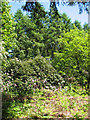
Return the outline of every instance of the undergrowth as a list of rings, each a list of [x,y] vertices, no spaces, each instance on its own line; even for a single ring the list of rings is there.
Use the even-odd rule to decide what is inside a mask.
[[[3,96],[3,116],[5,119],[20,118],[35,118],[33,119],[40,118],[74,118],[81,119],[88,118],[88,96],[89,95],[85,94],[85,90],[81,91],[80,92],[79,87],[76,91],[72,89],[70,89],[67,85],[66,87],[62,89],[60,88],[52,90],[43,88],[42,89],[38,89],[37,87],[36,91],[32,94],[34,95],[29,95],[29,94],[23,97],[16,97],[15,99],[15,96],[9,97],[9,95],[7,95],[8,97]]]

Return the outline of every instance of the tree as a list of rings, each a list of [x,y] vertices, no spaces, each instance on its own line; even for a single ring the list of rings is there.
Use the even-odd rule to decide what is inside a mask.
[[[88,24],[85,23],[83,27],[83,29],[87,32],[88,32],[90,28]]]
[[[46,52],[46,56],[48,56],[52,58],[54,54],[53,54],[55,50],[58,50],[57,43],[58,45],[58,38],[62,30],[62,24],[63,24],[61,20],[61,17],[57,10],[55,11],[56,8],[55,7],[53,2],[50,6],[50,12],[48,14],[48,24],[47,28],[49,28],[47,30],[45,44]]]
[[[51,2],[50,7],[50,12],[48,13],[44,11],[43,7],[41,7],[40,3],[39,3],[35,1],[36,2],[29,2],[25,3],[28,5],[24,6],[23,5],[23,10],[29,11],[28,12],[28,14],[32,22],[34,22],[36,26],[36,30],[33,30],[34,35],[32,37],[37,35],[38,36],[38,40],[37,38],[35,39],[34,37],[35,41],[35,45],[37,45],[33,48],[37,47],[35,48],[39,47],[38,51],[39,51],[40,54],[44,56],[53,57],[54,55],[53,53],[59,49],[58,43],[58,39],[61,34],[62,34],[63,37],[64,30],[66,32],[70,30],[71,24],[71,19],[68,18],[66,14],[60,15],[55,5],[57,4],[55,2]],[[29,36],[32,36],[30,35],[31,31],[29,30],[28,30]]]
[[[23,18],[23,14],[21,10],[19,9],[18,9],[14,16],[16,22],[20,22],[18,21],[21,20]]]
[[[47,33],[45,34],[47,34],[45,43],[47,52],[45,53],[47,53],[46,56],[50,56],[52,59],[54,56],[53,52],[54,54],[54,52],[59,50],[58,41],[58,39],[60,35],[63,36],[64,34],[64,32],[66,32],[70,30],[71,21],[67,16],[66,14],[62,14],[64,15],[59,14],[58,10],[56,9],[55,4],[53,1],[50,5],[50,12],[48,14],[48,26]]]
[[[79,14],[80,14],[84,11],[86,11],[89,15],[90,10],[89,12],[89,2],[90,4],[89,0],[85,1],[87,0],[81,0],[83,1],[79,0],[75,1],[77,0],[62,0],[61,4],[64,5],[69,6],[73,6],[78,5],[79,10]],[[59,0],[55,1],[56,0],[50,0],[50,2],[56,2],[54,3],[59,5],[60,5],[60,4]]]
[[[81,22],[80,22],[76,20],[75,21],[74,23],[75,25],[78,29],[82,30]]]
[[[28,11],[29,15],[29,16],[32,20],[39,28],[43,27],[43,18],[45,17],[46,13],[44,9],[39,2],[30,2],[25,4],[28,4],[27,8],[26,6],[22,6],[23,10]]]
[[[44,9],[39,2],[32,2],[30,3],[26,3],[29,5],[26,7],[27,6],[23,6],[23,10],[29,11],[28,12],[28,14],[31,21],[35,24],[35,28],[32,33],[33,33],[32,36],[32,38],[34,42],[33,46],[34,46],[33,50],[34,49],[34,56],[38,55],[36,54],[41,54],[41,55],[45,56],[46,52],[45,46],[45,42],[47,38],[46,34],[47,36],[47,30],[48,32],[47,28],[48,30],[48,18],[47,11],[46,13]],[[30,38],[30,32],[32,31],[28,30],[29,36]],[[36,50],[38,52],[36,53],[35,52]]]
[[[64,24],[63,28],[65,32],[66,32],[70,31],[71,27],[71,18],[70,18],[65,14],[67,13],[64,13],[61,15],[62,21]]]
[[[11,18],[13,17],[10,13],[10,7],[12,7],[7,4],[9,3],[4,0],[2,3],[2,7],[1,11],[2,15],[1,24],[2,22],[1,34],[2,42],[3,40],[5,44],[4,45],[6,51],[11,50],[9,49],[14,49],[16,46],[16,38],[17,36],[15,32],[15,24],[14,19]]]
[[[17,13],[16,12],[14,16],[17,22],[15,30],[17,34],[17,41],[18,41],[17,43],[18,47],[15,51],[15,56],[21,59],[27,59],[32,58],[39,54],[42,54],[43,52],[44,45],[43,42],[44,27],[42,25],[38,27],[37,23],[36,25],[37,18],[34,22],[33,16],[31,19],[29,14],[29,16],[27,15],[24,16],[20,10],[18,10]],[[41,26],[41,30],[40,28]],[[20,15],[22,16],[19,16]]]
[[[54,57],[52,64],[53,62],[54,67],[57,69],[60,74],[63,74],[61,73],[68,75],[68,77],[75,77],[77,81],[81,84],[86,80],[88,81],[88,76],[89,72],[87,68],[88,68],[89,64],[88,60],[89,58],[89,47],[87,46],[89,43],[88,38],[88,34],[83,31],[81,31],[74,26],[74,29],[70,30],[70,32],[65,33],[65,36],[64,37],[60,37],[59,42],[60,48],[59,53],[55,52],[54,55],[55,53],[55,59]],[[84,73],[87,72],[87,74]]]
[[[33,31],[34,25],[28,17],[27,15],[24,16],[22,12],[20,11],[22,10],[17,10],[17,11],[14,16],[15,20],[17,23],[16,24],[15,31],[17,35],[17,48],[15,49],[14,56],[20,59],[30,59],[28,58],[33,57],[33,42],[30,37],[28,37],[31,36],[32,32],[31,33],[32,29]],[[29,36],[28,35],[29,33]]]
[[[39,2],[34,2],[36,3],[28,3],[29,7],[28,5],[29,8],[27,8],[23,7],[23,9],[29,12],[29,17],[30,19],[35,25],[34,29],[32,33],[34,34],[32,34],[32,38],[34,41],[34,46],[33,44],[34,48],[34,53],[35,53],[34,56],[36,56],[38,54],[44,55],[43,54],[45,48],[44,45],[44,36],[46,29],[46,25],[45,24],[47,23],[45,23],[47,12],[46,13],[44,9]],[[36,54],[35,52],[36,50],[37,52]],[[30,37],[30,34],[29,35]]]
[[[89,15],[90,10],[89,12],[89,2],[90,4],[89,0],[85,1],[87,0],[82,0],[82,3],[81,0],[76,1],[78,0],[62,0],[61,4],[63,5],[72,6],[78,5],[79,10],[79,14],[80,14],[84,11],[86,11]],[[38,1],[36,0],[27,0],[25,5],[25,9],[26,7],[29,11],[30,7],[33,6],[34,3]],[[59,7],[60,3],[59,0],[55,1],[57,0],[50,0],[50,3],[54,2],[54,5],[57,10],[57,5],[56,7],[57,3]],[[30,5],[31,2],[31,6]]]

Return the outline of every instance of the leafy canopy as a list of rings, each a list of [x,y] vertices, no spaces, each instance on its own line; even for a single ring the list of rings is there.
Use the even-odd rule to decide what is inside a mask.
[[[1,33],[2,41],[6,42],[5,43],[4,46],[6,51],[10,50],[8,49],[13,49],[15,47],[16,43],[16,38],[17,36],[14,30],[15,30],[15,23],[13,18],[12,20],[12,15],[10,13],[10,7],[12,7],[7,4],[9,3],[4,0],[2,3],[2,7],[1,11],[2,15],[1,24],[2,22],[2,27],[1,31],[2,35]]]
[[[64,37],[60,36],[59,43],[60,48],[59,52],[55,52],[54,55],[55,53],[55,58],[53,60],[53,64],[55,68],[60,72],[58,73],[64,73],[68,75],[70,77],[76,77],[77,80],[79,80],[79,82],[83,82],[81,81],[87,79],[87,75],[84,74],[84,71],[88,71],[87,68],[89,65],[90,64],[88,60],[89,60],[89,48],[87,47],[89,43],[88,38],[88,34],[83,31],[85,30],[80,31],[79,29],[74,26],[76,28],[71,30],[69,30],[71,31],[66,33],[65,32]]]

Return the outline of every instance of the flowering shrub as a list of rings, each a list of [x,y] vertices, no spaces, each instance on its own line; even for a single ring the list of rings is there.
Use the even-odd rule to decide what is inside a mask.
[[[47,86],[50,88],[52,86],[58,86],[61,82],[63,80],[62,78],[47,60],[41,56],[39,56],[41,55],[37,56],[33,59],[30,59],[26,61],[21,61],[16,58],[15,59],[11,59],[7,65],[6,69],[3,70],[4,73],[2,79],[3,77],[3,89],[6,91],[18,93],[18,94],[23,95],[26,93],[33,93],[37,87],[38,88],[39,88]]]

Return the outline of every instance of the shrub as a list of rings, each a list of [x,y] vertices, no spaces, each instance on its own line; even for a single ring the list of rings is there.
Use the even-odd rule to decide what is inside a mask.
[[[61,82],[63,80],[62,78],[47,60],[43,57],[39,55],[40,56],[36,56],[34,59],[30,59],[25,61],[21,61],[16,58],[15,59],[11,59],[7,65],[6,69],[4,70],[2,71],[4,71],[3,78],[3,88],[5,88],[4,90],[13,92],[17,92],[18,94],[23,95],[26,93],[34,93],[32,92],[36,89],[34,88],[39,88],[47,86],[49,87],[52,86],[58,86]]]

